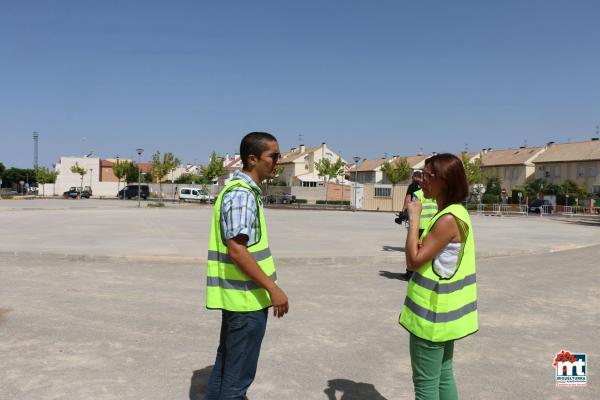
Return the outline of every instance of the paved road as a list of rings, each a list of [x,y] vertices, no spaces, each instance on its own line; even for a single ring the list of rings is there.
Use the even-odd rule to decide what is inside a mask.
[[[68,262],[40,257],[7,257],[0,259],[0,352],[2,359],[0,386],[2,398],[20,400],[47,399],[200,399],[217,345],[219,313],[203,309],[204,269],[201,265],[88,261]],[[597,334],[600,328],[597,262],[600,246],[552,254],[483,259],[478,265],[480,332],[456,344],[455,372],[463,399],[600,399],[596,361],[600,356]],[[407,333],[396,324],[407,283],[393,278],[403,265],[286,265],[279,268],[281,283],[291,298],[291,313],[282,320],[270,320],[257,379],[249,394],[251,399],[412,399]],[[562,349],[588,353],[590,387],[574,389],[554,387],[553,356]],[[337,392],[335,397],[325,395],[326,390]]]
[[[211,212],[211,206],[178,205],[157,209],[143,207],[138,209],[133,201],[87,200],[44,200],[16,201],[2,200],[0,211],[0,224],[11,233],[0,242],[0,254],[17,254],[70,255],[92,257],[125,257],[164,262],[201,262],[206,258]],[[393,222],[394,216],[389,213],[267,209],[267,215],[271,246],[277,259],[284,262],[327,264],[333,262],[391,261],[403,258],[402,248],[405,241],[406,229]],[[555,251],[599,244],[598,226],[562,223],[548,218],[533,217],[473,217],[478,255],[482,257]]]
[[[196,226],[209,214],[209,209],[129,210],[115,209],[0,211],[0,220],[6,228],[7,219],[19,217],[28,227],[17,229],[18,235],[38,235],[30,242],[32,253],[40,251],[43,255],[0,256],[0,398],[19,400],[54,399],[200,399],[213,361],[218,338],[219,312],[204,310],[204,264],[187,258],[176,259],[151,258],[152,262],[102,257],[102,250],[124,251],[110,235],[112,223],[131,232],[143,232],[132,220],[158,233],[174,218],[187,234],[205,230]],[[413,397],[408,350],[408,334],[396,323],[407,283],[393,278],[404,269],[400,250],[394,258],[361,256],[361,252],[402,245],[389,237],[403,230],[389,223],[390,214],[321,212],[317,213],[269,210],[272,231],[286,232],[305,252],[308,262],[302,262],[290,240],[272,239],[274,251],[279,246],[287,261],[279,263],[278,276],[291,301],[291,313],[282,320],[270,319],[256,382],[249,393],[250,399],[329,400],[356,400],[409,399]],[[568,245],[592,244],[598,237],[597,228],[537,219],[509,218],[475,218],[478,246],[497,251],[496,256],[478,258],[480,332],[457,343],[454,366],[462,399],[600,399],[596,365],[600,355],[597,333],[600,327],[600,290],[597,284],[600,245],[565,251],[555,251]],[[552,360],[561,349],[588,353],[590,384],[587,388],[555,388]],[[71,239],[91,228],[84,238],[99,242],[90,258],[59,257],[48,254],[75,254],[88,248],[53,241],[59,250],[43,247],[50,231],[29,226],[63,218],[79,222],[73,230],[62,228]],[[146,247],[164,244],[149,254],[165,256],[182,249],[176,239],[184,237],[173,229]],[[376,229],[357,243],[354,229],[375,225]],[[522,233],[535,232],[545,240],[523,240]],[[333,229],[343,234],[328,240],[326,232]],[[532,244],[535,254],[526,254],[523,242]],[[350,262],[343,262],[345,251],[357,256]],[[340,256],[327,264],[325,255],[329,253]],[[158,216],[156,225],[147,221],[148,216]],[[303,221],[308,232],[294,226]],[[322,257],[315,263],[310,250]],[[5,242],[16,243],[15,237],[5,237]],[[566,232],[580,239],[564,238]],[[187,249],[192,257],[198,249]]]

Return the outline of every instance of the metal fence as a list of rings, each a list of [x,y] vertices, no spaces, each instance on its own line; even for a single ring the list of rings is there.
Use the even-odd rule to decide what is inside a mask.
[[[500,204],[477,204],[477,213],[483,215],[493,215],[497,216],[508,215],[527,215],[527,205]]]
[[[524,215],[533,214],[543,216],[545,215],[556,214],[567,216],[596,216],[600,217],[600,207],[591,207],[551,205],[542,205],[531,210],[526,205],[506,204],[477,204],[477,213],[481,215],[493,215],[497,216],[510,215]]]

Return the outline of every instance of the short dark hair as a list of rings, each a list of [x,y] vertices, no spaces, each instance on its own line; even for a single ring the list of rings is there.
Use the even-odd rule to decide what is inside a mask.
[[[260,157],[264,151],[268,150],[268,143],[277,140],[274,136],[268,133],[264,132],[251,132],[246,135],[242,140],[240,146],[240,156],[243,164],[243,168],[246,169],[248,165],[248,157],[251,155],[255,155],[256,157]]]
[[[440,179],[443,183],[446,194],[447,205],[460,203],[466,200],[469,194],[469,188],[464,167],[462,161],[455,155],[448,153],[443,153],[431,157],[426,164],[431,165],[431,168],[436,177]]]

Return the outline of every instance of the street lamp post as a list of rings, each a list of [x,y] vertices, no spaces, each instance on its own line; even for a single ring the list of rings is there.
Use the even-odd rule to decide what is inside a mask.
[[[117,198],[119,197],[120,187],[120,182],[121,178],[118,178],[118,185]],[[117,165],[118,167],[120,163],[120,159],[119,155],[116,155],[116,159]],[[125,192],[124,190],[123,199],[124,200],[125,198]]]
[[[175,199],[175,194],[174,177],[174,173],[175,169],[174,167],[171,171],[171,181],[172,187],[173,199]]]
[[[140,165],[141,161],[141,156],[144,150],[141,148],[137,148],[136,151],[138,155],[138,185],[137,183],[138,189],[138,208],[142,207],[141,206],[141,186],[140,188],[141,182],[141,169]]]
[[[355,172],[354,191],[354,211],[356,211],[357,207],[357,174],[358,164],[360,160],[360,157],[356,156],[352,158],[353,159],[355,163],[354,168],[355,168]]]

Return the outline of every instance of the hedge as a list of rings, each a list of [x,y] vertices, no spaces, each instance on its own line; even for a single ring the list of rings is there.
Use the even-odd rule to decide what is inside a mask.
[[[350,201],[332,201],[318,200],[317,199],[316,204],[320,204],[337,205],[350,205]]]

